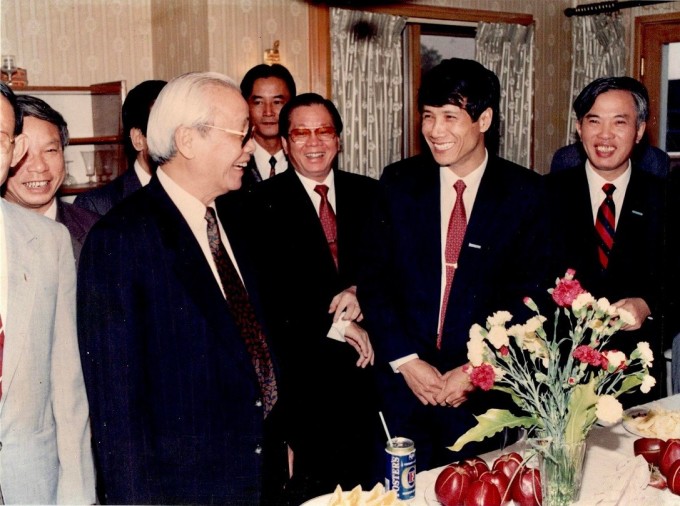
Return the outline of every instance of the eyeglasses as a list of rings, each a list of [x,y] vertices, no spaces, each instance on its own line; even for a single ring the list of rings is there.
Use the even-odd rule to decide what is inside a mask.
[[[10,135],[4,132],[0,132],[0,152],[3,154],[9,154],[12,150],[15,142],[15,138],[10,137]]]
[[[334,139],[337,135],[334,127],[325,126],[311,129],[307,128],[296,128],[291,130],[288,135],[291,141],[295,143],[303,143],[307,142],[313,133],[314,133],[318,140],[329,141]]]
[[[252,135],[252,127],[249,126],[245,131],[241,131],[219,127],[212,125],[206,124],[202,124],[198,126],[200,126],[220,130],[229,134],[238,136],[241,138],[242,146],[244,146],[249,140]]]

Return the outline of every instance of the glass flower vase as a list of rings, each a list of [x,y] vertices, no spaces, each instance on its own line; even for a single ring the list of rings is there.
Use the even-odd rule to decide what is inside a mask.
[[[586,442],[568,443],[543,439],[537,442],[535,447],[538,453],[538,461],[541,478],[541,483],[543,502],[543,506],[567,506],[577,501],[579,496],[581,486],[586,446]]]

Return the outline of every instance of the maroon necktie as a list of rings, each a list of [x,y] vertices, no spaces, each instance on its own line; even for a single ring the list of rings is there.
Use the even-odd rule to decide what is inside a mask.
[[[336,217],[327,196],[329,188],[325,185],[317,185],[314,190],[317,193],[321,196],[319,215],[324,233],[326,238],[337,269],[338,263],[337,230]]]
[[[441,345],[444,322],[451,288],[456,269],[458,268],[458,260],[466,229],[467,220],[465,208],[463,200],[463,193],[466,188],[465,184],[462,180],[458,180],[454,185],[456,192],[456,200],[452,210],[448,226],[445,253],[446,284],[444,289],[439,328],[437,336],[437,348],[441,350]]]
[[[613,199],[613,194],[616,188],[612,183],[605,183],[602,188],[606,196],[599,208],[597,214],[595,227],[599,237],[598,248],[598,256],[601,267],[605,270],[608,266],[608,261],[613,246],[615,233],[615,205]]]
[[[2,368],[3,362],[4,348],[5,336],[4,327],[1,315],[0,316],[0,399],[2,396]]]
[[[268,415],[278,398],[277,386],[270,353],[263,330],[258,321],[246,290],[221,240],[220,234],[213,208],[208,207],[206,211],[207,233],[210,247],[225,294],[227,305],[244,339],[256,373],[264,404],[264,417]]]
[[[275,177],[276,173],[275,169],[277,161],[273,154],[269,160],[270,166],[270,171],[269,178]]]

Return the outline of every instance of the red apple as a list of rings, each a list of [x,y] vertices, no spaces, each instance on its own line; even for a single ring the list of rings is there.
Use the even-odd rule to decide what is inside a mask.
[[[501,471],[506,476],[507,476],[511,484],[515,481],[515,476],[520,473],[517,472],[521,465],[523,460],[519,454],[515,452],[511,452],[500,456],[495,460],[492,466],[492,469]]]
[[[649,438],[645,437],[634,440],[634,455],[642,455],[645,460],[650,464],[659,466],[659,460],[662,448],[665,443],[664,441],[658,438]]]
[[[467,470],[461,465],[454,464],[445,467],[440,473],[436,480],[434,490],[438,501],[444,506],[462,506],[470,485],[473,480]]]
[[[490,482],[498,488],[501,498],[501,503],[504,504],[511,500],[510,493],[510,479],[498,469],[493,469],[495,470],[488,471],[482,474],[479,478],[479,480]]]
[[[541,478],[538,469],[532,468],[523,468],[518,474],[516,480],[511,486],[512,499],[516,502],[518,506],[540,506],[542,503]]]
[[[680,460],[676,460],[670,467],[666,475],[667,483],[669,490],[675,494],[680,496]]]
[[[472,479],[477,479],[481,474],[490,470],[489,467],[484,460],[478,457],[472,457],[462,461],[461,464],[470,466],[473,470],[474,474],[470,475],[474,478]]]
[[[680,460],[680,439],[669,439],[661,449],[661,452],[659,458],[659,467],[662,474],[668,478],[668,473],[672,465],[675,461]]]
[[[501,496],[496,486],[489,482],[481,480],[476,480],[471,483],[464,502],[464,506],[501,506]]]

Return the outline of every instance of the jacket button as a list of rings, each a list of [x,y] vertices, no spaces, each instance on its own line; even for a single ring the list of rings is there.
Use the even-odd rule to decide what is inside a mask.
[[[262,447],[259,445],[257,445],[255,449],[255,453],[258,454],[258,455],[262,453]]]
[[[255,402],[255,406],[258,407],[262,407],[262,401],[259,399]]]

